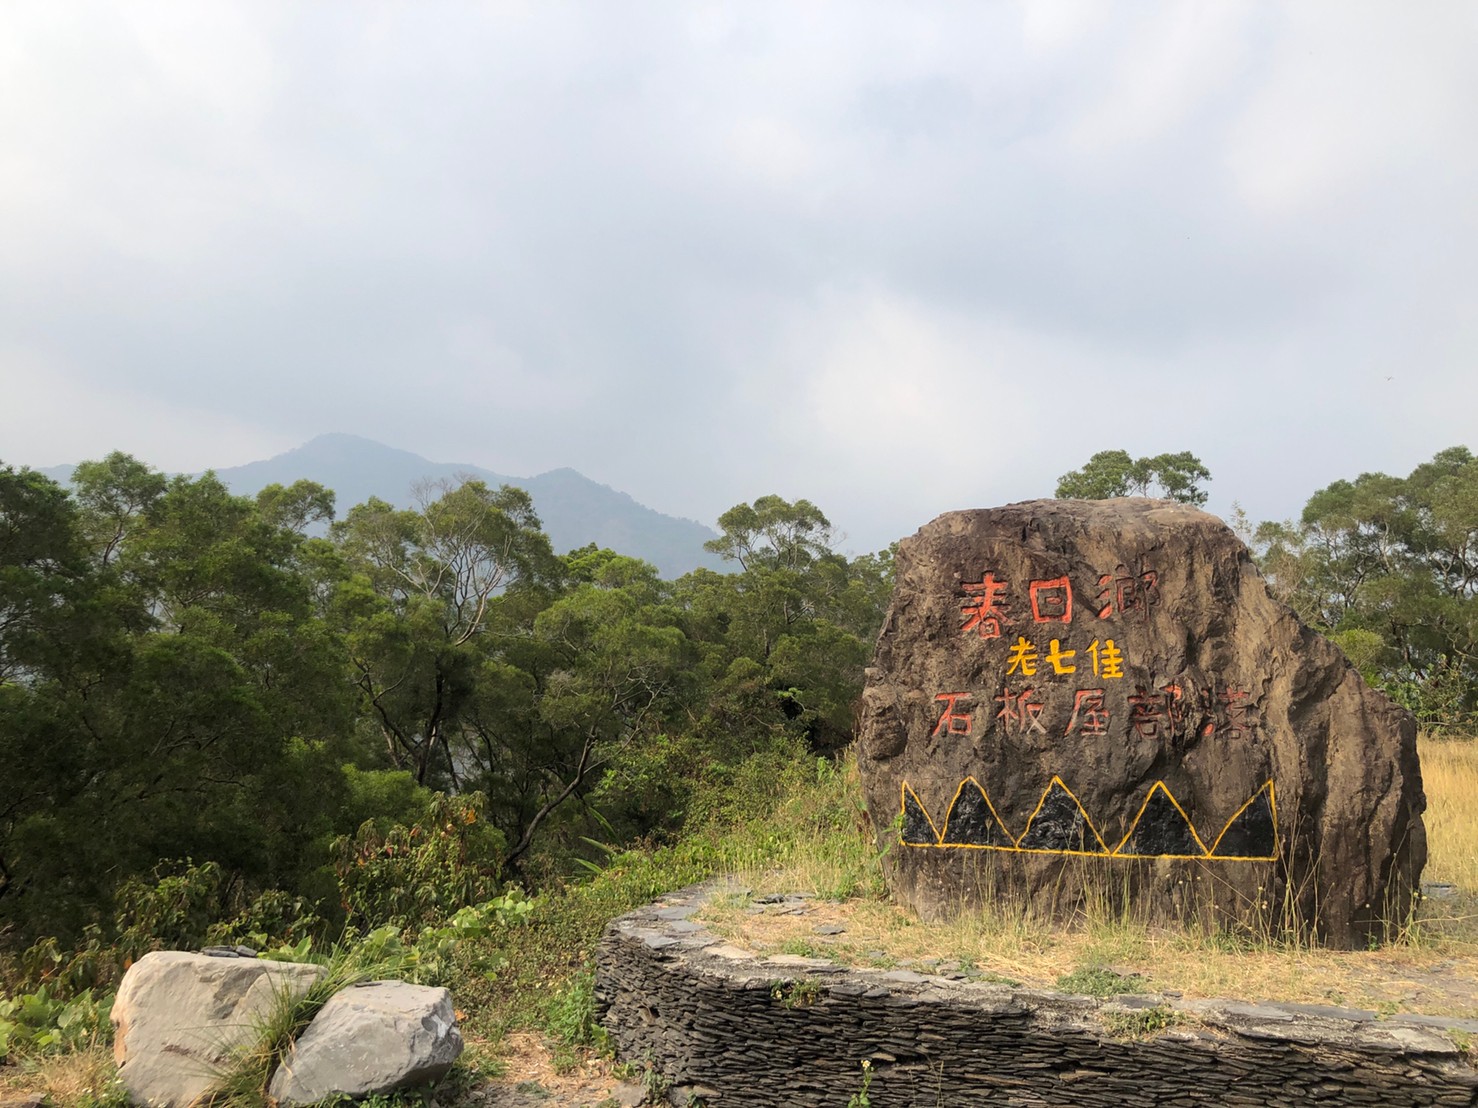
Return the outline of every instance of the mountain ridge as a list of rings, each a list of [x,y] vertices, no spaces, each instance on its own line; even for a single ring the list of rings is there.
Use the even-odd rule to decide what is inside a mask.
[[[526,490],[557,553],[592,543],[651,562],[667,580],[699,567],[723,571],[728,568],[720,557],[703,549],[703,542],[718,536],[711,528],[689,519],[667,515],[643,505],[627,493],[592,480],[571,467],[559,467],[531,477],[505,475],[473,464],[434,462],[412,452],[349,433],[334,432],[318,435],[299,446],[265,459],[212,470],[235,495],[253,495],[269,484],[309,479],[334,491],[337,516],[374,495],[402,509],[414,504],[414,489],[419,483],[474,478],[495,486],[506,484]],[[63,465],[37,470],[56,481],[69,482],[74,466]]]

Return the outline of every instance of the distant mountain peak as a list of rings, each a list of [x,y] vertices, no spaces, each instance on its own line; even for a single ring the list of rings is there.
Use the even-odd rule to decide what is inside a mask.
[[[595,481],[569,467],[560,467],[531,478],[507,476],[474,465],[434,462],[414,453],[347,432],[326,432],[270,458],[213,471],[237,495],[254,495],[268,484],[290,485],[301,478],[314,481],[335,492],[337,514],[342,517],[351,507],[375,496],[399,507],[414,506],[414,489],[424,482],[474,477],[494,487],[506,484],[527,490],[556,552],[570,551],[591,543],[651,562],[668,580],[700,567],[728,572],[733,568],[703,547],[705,542],[718,536],[712,529],[694,521],[666,515],[645,506],[626,493]],[[70,482],[75,466],[65,465],[39,470],[56,481]]]
[[[417,454],[352,433],[328,431],[271,458],[217,471],[217,476],[238,494],[254,494],[267,484],[309,479],[335,491],[338,515],[373,496],[405,508],[413,503],[412,489],[421,482],[472,476],[492,486],[511,485],[527,490],[556,551],[572,550],[592,542],[653,563],[664,577],[673,578],[700,566],[725,572],[729,566],[702,546],[717,535],[711,529],[691,520],[669,516],[646,507],[626,493],[594,481],[570,467],[560,467],[531,478],[504,475],[470,464],[433,462]]]

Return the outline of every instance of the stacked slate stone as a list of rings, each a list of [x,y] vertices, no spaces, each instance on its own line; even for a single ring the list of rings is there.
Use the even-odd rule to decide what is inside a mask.
[[[681,891],[613,922],[598,951],[597,1002],[620,1057],[651,1066],[671,1083],[671,1103],[833,1108],[861,1090],[867,1062],[873,1108],[925,1105],[1073,1105],[1082,1108],[1178,1105],[1478,1105],[1478,1079],[1463,1046],[1478,1033],[1478,1021],[1417,1016],[1380,1018],[1374,1012],[1317,1006],[1179,1000],[1155,995],[1128,995],[1102,1000],[911,972],[846,969],[822,959],[748,954],[686,919],[713,890],[701,887]]]

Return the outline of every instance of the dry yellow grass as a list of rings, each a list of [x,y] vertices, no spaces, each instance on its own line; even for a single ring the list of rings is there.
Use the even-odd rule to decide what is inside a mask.
[[[1149,988],[1197,997],[1265,998],[1354,1005],[1382,1012],[1415,1011],[1478,1018],[1478,929],[1469,920],[1478,898],[1478,740],[1423,740],[1420,747],[1429,806],[1427,820],[1430,858],[1425,880],[1460,886],[1460,896],[1426,902],[1417,921],[1398,940],[1372,952],[1333,952],[1273,941],[1234,941],[1222,934],[1156,928],[1091,910],[1067,925],[1050,923],[1008,908],[987,909],[944,923],[926,923],[874,894],[810,903],[804,910],[768,908],[760,915],[746,899],[731,899],[713,905],[703,916],[717,932],[758,952],[817,953],[859,966],[949,962],[979,974],[1047,987],[1076,968],[1105,966],[1146,977]],[[802,826],[786,866],[741,875],[756,894],[797,890],[878,889],[878,862]],[[854,766],[848,766],[839,785],[859,789]],[[847,928],[836,936],[817,935],[816,927],[830,924]]]
[[[50,1104],[68,1106],[88,1106],[121,1102],[115,1090],[116,1070],[111,1048],[104,1044],[95,1043],[76,1051],[25,1058],[18,1062],[0,1066],[0,1100],[42,1093]]]
[[[1426,820],[1429,848],[1429,859],[1425,877],[1426,881],[1450,883],[1465,889],[1478,891],[1478,739],[1449,740],[1423,739],[1419,745],[1424,783],[1428,799]]]

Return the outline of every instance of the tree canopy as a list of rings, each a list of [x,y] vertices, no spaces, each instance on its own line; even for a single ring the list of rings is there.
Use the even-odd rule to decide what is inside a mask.
[[[1060,476],[1055,495],[1059,498],[1102,499],[1125,496],[1147,496],[1154,495],[1199,507],[1206,502],[1208,495],[1201,486],[1211,480],[1210,472],[1195,455],[1187,451],[1134,459],[1124,450],[1106,450],[1095,453],[1081,469]]]
[[[471,480],[427,486],[407,511],[371,498],[318,534],[335,513],[333,492],[309,482],[269,486],[253,498],[235,496],[213,475],[167,478],[128,454],[80,464],[70,491],[30,470],[0,467],[0,808],[0,946],[46,934],[75,938],[129,908],[162,867],[182,867],[239,906],[281,896],[327,918],[397,899],[374,882],[406,879],[393,859],[427,849],[416,828],[469,820],[454,849],[468,889],[547,880],[569,870],[597,838],[626,842],[672,833],[758,751],[822,751],[847,739],[867,651],[881,621],[892,573],[888,553],[850,560],[833,550],[830,523],[814,504],[768,496],[725,512],[715,545],[740,571],[663,581],[650,564],[593,546],[556,556],[526,492]]]
[[[1426,727],[1439,729],[1466,725],[1478,708],[1478,461],[1465,446],[1442,450],[1403,479],[1373,472],[1333,483],[1312,495],[1298,520],[1259,525],[1254,541],[1275,592],[1306,620],[1331,634],[1370,679],[1415,710]]]

